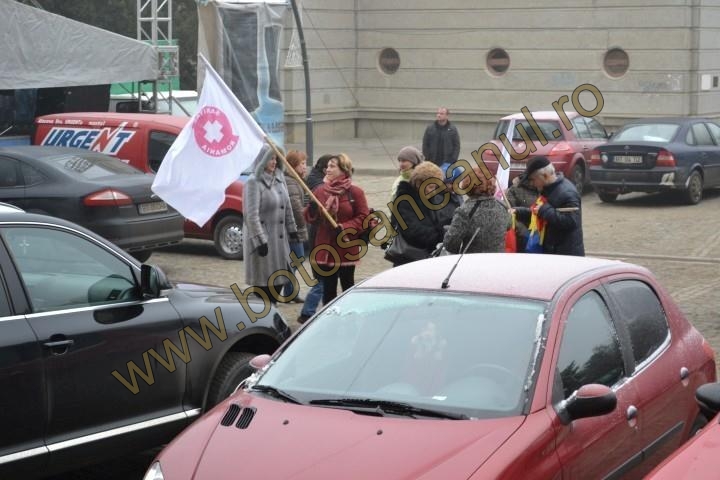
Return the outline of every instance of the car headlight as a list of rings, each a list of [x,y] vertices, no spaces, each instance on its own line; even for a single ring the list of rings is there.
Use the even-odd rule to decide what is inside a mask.
[[[156,461],[151,466],[148,470],[142,480],[165,480],[161,468],[160,463]]]

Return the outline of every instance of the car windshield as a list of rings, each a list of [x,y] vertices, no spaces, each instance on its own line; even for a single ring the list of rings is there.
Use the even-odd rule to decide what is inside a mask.
[[[668,124],[658,123],[650,124],[634,124],[625,127],[621,130],[612,138],[612,142],[630,142],[634,141],[653,142],[669,143],[674,137],[679,128],[679,124],[666,123]]]
[[[546,140],[551,141],[559,141],[564,139],[563,131],[560,127],[559,121],[547,120],[538,120],[536,122]],[[530,139],[534,141],[540,141],[536,133],[527,120],[517,121],[516,119],[514,133],[512,140],[515,141],[524,141],[518,129],[518,125],[522,125]],[[501,134],[507,134],[510,120],[502,120],[497,124],[493,139],[499,139]],[[555,137],[552,133],[556,131],[561,132],[560,137]]]
[[[493,297],[474,294],[458,294],[397,290],[354,290],[343,296],[326,309],[291,342],[263,373],[255,385],[276,388],[304,402],[320,403],[342,399],[369,399],[403,403],[415,407],[465,415],[472,418],[493,418],[521,414],[525,403],[525,390],[535,354],[538,327],[544,319],[545,303],[515,298]]]
[[[143,172],[125,163],[121,160],[109,156],[89,153],[83,155],[73,154],[66,154],[49,156],[42,159],[46,162],[65,172],[84,179],[95,179],[120,174],[132,175],[134,174],[143,175]]]

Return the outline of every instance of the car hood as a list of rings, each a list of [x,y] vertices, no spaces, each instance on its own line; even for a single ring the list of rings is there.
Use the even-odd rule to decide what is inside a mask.
[[[414,419],[405,417],[380,417],[354,413],[348,410],[291,404],[241,393],[219,407],[225,412],[231,403],[255,409],[254,416],[246,428],[238,428],[235,421],[229,426],[217,425],[205,448],[194,475],[198,479],[274,478],[314,480],[348,478],[371,478],[396,479],[421,478],[425,479],[468,478],[522,424],[524,416],[485,420]]]
[[[205,299],[205,303],[216,304],[234,304],[241,308],[242,306],[238,299],[229,287],[183,282],[173,283],[174,299],[181,297],[195,299]],[[262,301],[254,295],[250,295],[248,302],[255,311],[261,311],[264,305]]]

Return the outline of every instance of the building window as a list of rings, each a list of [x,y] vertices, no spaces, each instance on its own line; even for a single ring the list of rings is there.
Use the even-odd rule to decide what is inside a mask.
[[[627,71],[629,67],[629,58],[627,53],[622,49],[618,48],[614,48],[607,51],[605,55],[603,64],[605,72],[610,76],[614,78],[622,77]]]
[[[380,53],[378,61],[378,65],[381,71],[386,74],[391,75],[397,72],[400,66],[400,58],[398,52],[393,48],[384,48]]]
[[[490,51],[487,56],[486,61],[487,68],[490,73],[497,76],[500,76],[505,74],[509,68],[510,64],[510,59],[508,54],[504,49],[496,48]]]

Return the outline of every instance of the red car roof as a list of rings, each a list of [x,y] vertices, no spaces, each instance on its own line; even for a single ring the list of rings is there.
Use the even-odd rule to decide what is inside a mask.
[[[557,291],[571,279],[593,271],[602,270],[603,274],[622,271],[646,272],[645,268],[617,261],[596,258],[533,254],[466,254],[460,262],[451,277],[447,291],[483,293],[493,295],[504,295],[546,300],[551,300]],[[356,288],[402,288],[442,290],[441,286],[459,256],[450,255],[411,263],[384,271],[362,283]]]

